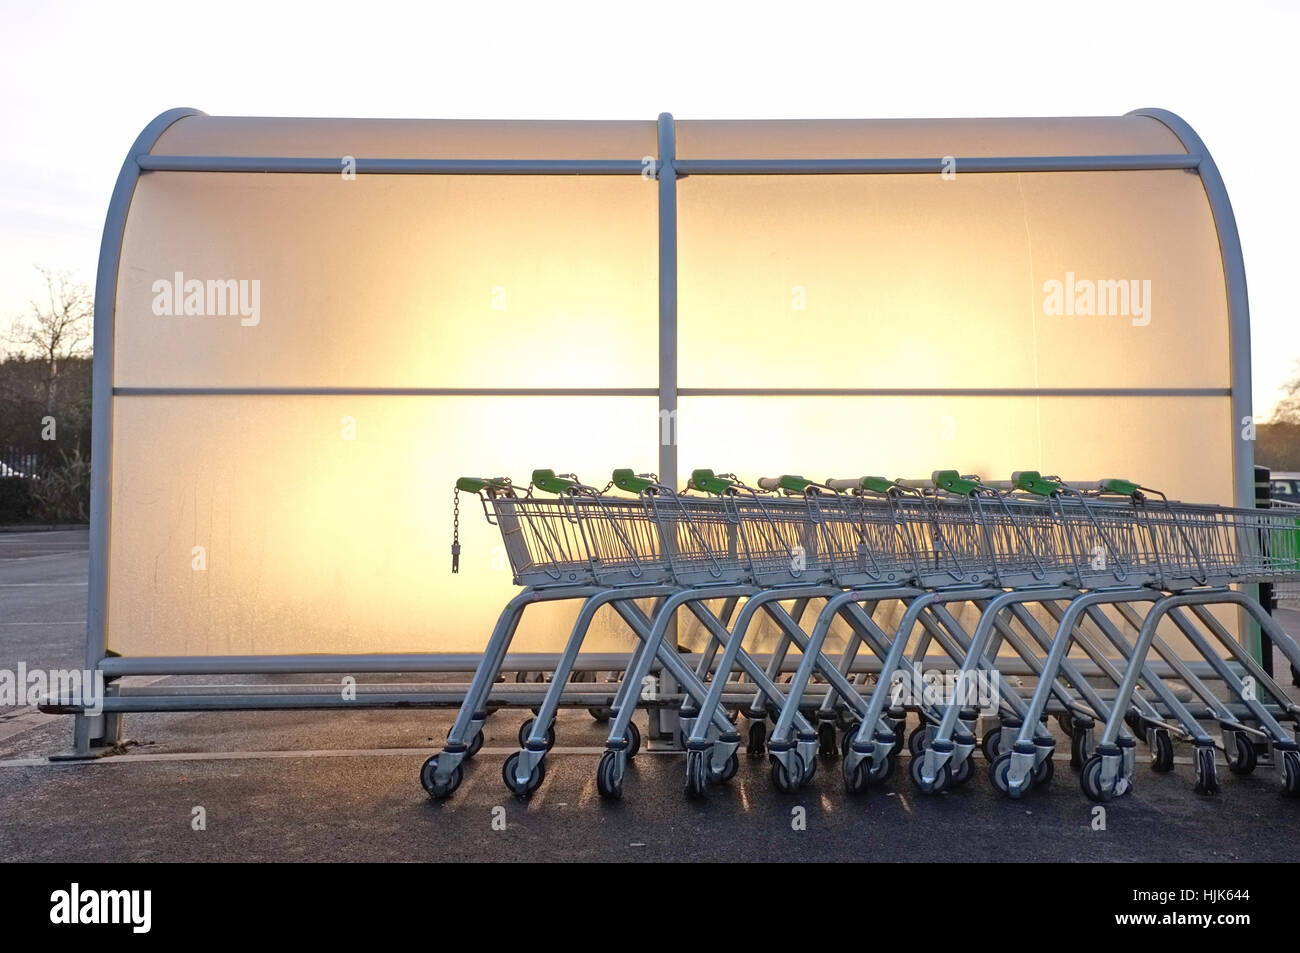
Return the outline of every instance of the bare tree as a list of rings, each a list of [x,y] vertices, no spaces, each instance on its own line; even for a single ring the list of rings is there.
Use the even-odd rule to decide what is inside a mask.
[[[1281,387],[1283,395],[1275,407],[1270,419],[1271,424],[1284,422],[1300,424],[1300,361],[1297,361],[1296,367],[1290,379],[1283,383]]]
[[[45,366],[43,383],[46,408],[52,412],[57,410],[59,377],[62,365],[70,358],[89,355],[93,329],[93,292],[86,284],[73,280],[67,272],[38,267],[46,283],[46,301],[32,301],[29,313],[14,320],[9,337],[10,342],[22,355],[39,359]]]

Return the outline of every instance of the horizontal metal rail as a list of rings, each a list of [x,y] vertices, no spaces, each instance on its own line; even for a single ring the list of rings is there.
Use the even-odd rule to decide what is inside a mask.
[[[836,159],[678,159],[674,165],[678,175],[786,175],[1000,173],[1161,170],[1198,168],[1201,156],[1177,152],[1172,154],[1057,156]]]
[[[142,171],[248,173],[340,174],[345,171],[363,174],[506,175],[633,175],[653,177],[657,164],[650,159],[578,160],[439,159],[417,158],[402,159],[351,157],[277,157],[142,155],[136,160]]]
[[[171,656],[107,657],[98,664],[106,677],[180,675],[416,673],[475,672],[482,657],[479,653],[443,654],[283,655],[247,656]],[[558,665],[559,653],[520,653],[507,656],[501,670],[508,672],[552,671]],[[627,653],[586,653],[578,655],[574,668],[579,671],[623,671],[629,662]],[[1019,657],[999,658],[997,667],[1005,675],[1034,676],[1034,670]],[[879,658],[859,655],[852,667],[853,672],[874,673],[880,670]],[[1083,675],[1098,675],[1102,673],[1090,659],[1076,659],[1073,664]],[[1198,677],[1215,678],[1215,673],[1207,662],[1186,663]],[[1177,675],[1164,661],[1153,660],[1148,663],[1161,678]],[[937,655],[925,663],[925,668],[947,668],[953,663],[945,656]],[[780,671],[791,672],[798,668],[799,657],[785,657]],[[756,652],[749,655],[765,668],[771,655]],[[682,653],[682,660],[693,668],[700,658],[697,654]]]
[[[1173,397],[1231,397],[1230,387],[961,387],[861,388],[679,387],[676,392],[683,397],[947,397],[960,396],[983,397],[1135,397],[1150,396]],[[113,395],[124,397],[180,396],[439,396],[655,397],[659,391],[653,387],[631,388],[553,388],[355,387],[311,386],[298,387],[210,386],[121,386],[113,388]]]
[[[436,708],[459,708],[469,685],[451,683],[416,687],[408,685],[356,686],[356,698],[344,698],[335,686],[178,686],[170,688],[151,686],[137,690],[125,690],[102,699],[102,711],[109,713],[140,712],[191,712],[237,710],[262,710]],[[546,685],[495,685],[486,706],[490,709],[537,707],[546,696]],[[564,707],[583,708],[608,707],[613,701],[617,686],[587,686],[578,684],[563,692],[559,702]],[[729,683],[721,702],[728,707],[749,706],[755,693],[752,684]],[[80,714],[83,708],[69,699],[46,698],[38,705],[42,712],[56,714]],[[677,709],[685,699],[685,695],[666,693],[639,702],[637,707]],[[1194,716],[1211,722],[1215,718],[1209,709],[1195,702],[1186,687],[1174,691],[1181,702],[1192,704]],[[801,706],[810,709],[818,707],[828,688],[820,684],[809,685]],[[1249,717],[1249,710],[1240,703],[1226,703],[1226,707],[1237,717]],[[1098,697],[1112,702],[1116,694],[1114,686],[1097,688]],[[1277,705],[1265,705],[1276,717],[1287,717]],[[1049,704],[1049,711],[1064,710],[1055,702]],[[1160,702],[1152,701],[1158,711],[1166,710]]]
[[[659,393],[654,387],[634,388],[556,388],[540,387],[518,388],[396,387],[273,386],[265,387],[220,386],[123,386],[113,388],[113,395],[126,397],[155,396],[405,396],[428,397],[493,396],[523,397],[532,396],[591,397],[655,397]]]
[[[675,159],[672,165],[677,175],[830,175],[1130,171],[1198,169],[1202,158],[1194,153],[1058,156],[848,158],[836,159]],[[648,156],[641,159],[447,159],[413,158],[209,156],[143,154],[136,159],[141,171],[243,173],[335,174],[345,171],[361,174],[504,175],[620,175],[657,176],[660,162]]]

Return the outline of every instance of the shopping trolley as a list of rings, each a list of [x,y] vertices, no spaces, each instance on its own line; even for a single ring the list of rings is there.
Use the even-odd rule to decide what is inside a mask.
[[[1052,502],[1058,522],[1071,528],[1071,544],[1076,552],[1103,550],[1107,558],[1088,562],[1089,566],[1112,566],[1100,578],[1079,577],[1082,592],[1063,611],[1041,677],[1053,677],[1082,635],[1080,623],[1086,617],[1105,620],[1097,611],[1102,605],[1117,606],[1127,623],[1140,633],[1131,646],[1108,621],[1100,628],[1120,652],[1125,667],[1112,705],[1090,705],[1106,725],[1095,753],[1076,749],[1084,791],[1095,800],[1107,800],[1132,788],[1134,742],[1126,737],[1125,724],[1147,734],[1157,771],[1173,767],[1172,732],[1193,743],[1197,791],[1218,790],[1214,756],[1217,745],[1201,726],[1196,714],[1165,685],[1146,660],[1153,647],[1196,699],[1201,716],[1218,723],[1224,732],[1223,751],[1234,773],[1248,773],[1256,766],[1255,738],[1263,739],[1279,756],[1284,790],[1294,794],[1295,742],[1275,716],[1294,720],[1297,708],[1205,606],[1238,603],[1258,618],[1265,615],[1253,600],[1224,586],[1297,569],[1294,546],[1277,547],[1282,538],[1260,511],[1173,503],[1157,492],[1126,481],[1109,480],[1083,487],[1036,475],[1018,475],[1015,489],[1028,490]],[[1039,782],[1038,768],[1051,756],[1051,748],[1037,745],[1022,728],[1011,747],[990,764],[990,778],[996,788],[1017,798]],[[1234,711],[1156,633],[1157,624],[1167,615],[1241,707]],[[1257,695],[1180,610],[1188,605],[1199,622],[1260,687]],[[1049,691],[1041,680],[1030,702],[1030,719],[1040,717]],[[944,752],[927,750],[920,786],[924,790]],[[1150,688],[1161,710],[1137,696],[1139,682]],[[1283,651],[1294,655],[1296,645],[1283,635]],[[1153,606],[1144,617],[1133,608],[1140,603]],[[1101,586],[1111,574],[1117,585]],[[1269,619],[1264,627],[1280,632]]]
[[[441,753],[427,759],[420,773],[424,787],[433,798],[446,798],[460,785],[463,761],[473,757],[482,744],[482,726],[487,717],[487,701],[526,607],[543,602],[581,599],[584,605],[574,626],[582,630],[569,641],[579,645],[596,607],[609,603],[637,636],[644,636],[651,622],[634,600],[662,593],[669,576],[656,532],[641,502],[608,497],[571,476],[538,469],[522,495],[508,478],[460,478],[455,490],[478,495],[489,523],[498,526],[516,584],[525,587],[502,610]],[[540,745],[544,753],[553,745],[554,690],[563,686],[576,658],[576,650],[562,657],[563,675],[554,678],[538,716],[525,724],[519,734],[530,750]],[[635,725],[623,724],[621,742],[628,757],[634,757],[641,742]],[[525,775],[523,785],[531,790],[540,784],[545,772],[539,761],[534,771]],[[684,672],[686,667],[676,658],[662,660],[672,670]],[[619,687],[614,704],[631,691],[626,679]],[[459,554],[459,539],[453,542],[453,570]],[[535,490],[551,493],[551,497],[536,496]]]

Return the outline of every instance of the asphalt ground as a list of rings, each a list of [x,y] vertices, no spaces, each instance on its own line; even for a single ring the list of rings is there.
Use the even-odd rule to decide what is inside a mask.
[[[811,784],[794,797],[773,790],[765,762],[743,760],[738,776],[700,802],[687,801],[682,792],[683,755],[644,750],[629,772],[624,801],[607,805],[597,795],[593,776],[604,733],[584,711],[562,711],[542,790],[525,803],[506,793],[499,773],[526,712],[500,711],[488,721],[486,742],[456,794],[446,802],[431,803],[418,784],[419,766],[445,736],[453,714],[445,710],[379,710],[128,715],[125,730],[132,742],[119,754],[85,763],[50,762],[47,758],[71,745],[71,717],[0,708],[0,858],[17,861],[680,861],[864,860],[906,862],[985,861],[1291,861],[1300,854],[1300,802],[1280,796],[1276,772],[1264,766],[1245,779],[1221,770],[1224,792],[1211,797],[1194,794],[1186,748],[1171,774],[1158,774],[1141,765],[1134,793],[1105,807],[1104,828],[1060,750],[1055,782],[1019,802],[1006,800],[992,789],[978,753],[975,777],[964,787],[932,798],[918,794],[906,778],[906,755],[893,781],[858,799],[844,794],[835,761],[824,761]],[[85,531],[0,534],[0,669],[80,667],[85,611]],[[1300,632],[1300,612],[1281,611],[1289,631]]]

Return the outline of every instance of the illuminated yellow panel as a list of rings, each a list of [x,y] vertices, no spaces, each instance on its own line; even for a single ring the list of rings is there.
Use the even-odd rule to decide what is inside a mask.
[[[679,343],[682,387],[1227,387],[1229,377],[1226,300],[1219,245],[1200,178],[1183,171],[1096,173],[958,174],[950,181],[934,175],[691,177],[680,184]]]
[[[124,655],[189,655],[481,651],[500,610],[515,592],[497,528],[488,526],[476,497],[461,494],[461,572],[451,574],[452,484],[461,475],[510,475],[526,484],[534,466],[571,471],[602,487],[615,465],[653,471],[657,457],[657,418],[653,399],[495,398],[191,397],[120,397],[116,399],[109,595],[109,648]],[[557,651],[564,642],[575,606],[563,605],[530,608],[515,644],[523,651]],[[617,619],[603,615],[591,643],[592,650],[623,650],[632,637]]]
[[[928,478],[935,469],[954,469],[992,479],[1008,479],[1014,470],[1035,469],[1071,480],[1092,480],[1120,475],[1186,500],[1232,504],[1231,470],[1221,462],[1231,459],[1233,437],[1228,398],[1116,397],[1057,398],[929,397],[753,398],[683,397],[678,411],[680,472],[702,467],[736,473],[751,483],[762,477],[794,472],[811,479],[873,475]]]
[[[1228,398],[1114,397],[1062,398],[889,398],[867,397],[811,398],[682,398],[679,411],[680,469],[684,474],[697,467],[733,472],[752,485],[761,477],[795,472],[811,479],[873,475],[926,478],[936,469],[952,468],[993,480],[1006,480],[1014,470],[1036,469],[1081,482],[1121,475],[1165,492],[1173,499],[1232,504],[1231,457],[1234,435]],[[1187,642],[1168,621],[1159,630],[1171,646],[1185,657],[1192,657]],[[761,650],[775,645],[777,630],[766,621],[760,623],[752,644]],[[692,646],[702,645],[707,635],[696,622],[682,624],[682,641]],[[902,616],[898,605],[884,605],[876,616],[890,633]],[[979,614],[967,606],[953,609],[960,622],[973,632]],[[1232,633],[1237,631],[1236,612],[1216,613]],[[840,625],[830,645],[837,651],[846,633]],[[1046,616],[1036,612],[1049,632],[1056,631]]]
[[[653,386],[657,378],[656,185],[637,176],[544,177],[360,176],[350,182],[333,175],[148,173],[140,179],[128,219],[117,299],[115,381],[118,386],[584,387]],[[191,281],[203,282],[202,315],[178,314],[189,303],[176,293]],[[230,280],[245,294],[236,308],[228,297],[207,298],[207,283]]]

